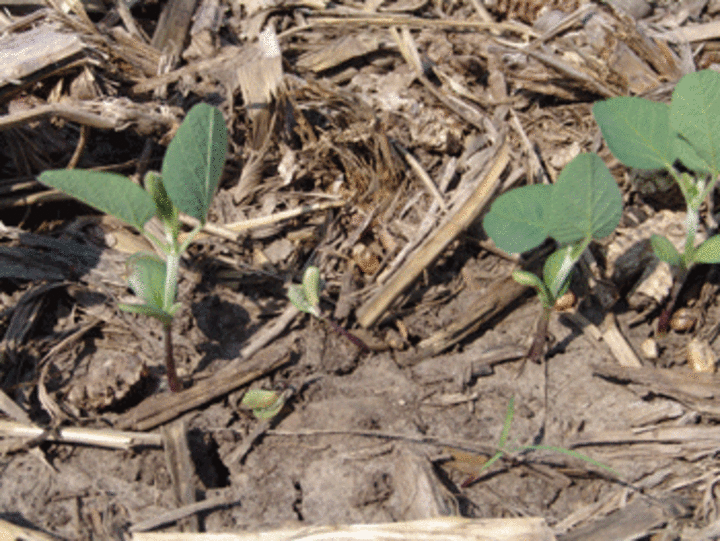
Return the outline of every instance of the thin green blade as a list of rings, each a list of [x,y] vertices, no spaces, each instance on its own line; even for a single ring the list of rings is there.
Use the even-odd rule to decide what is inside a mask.
[[[141,230],[146,222],[155,214],[155,207],[151,197],[147,192],[124,176],[112,173],[82,170],[52,170],[43,172],[38,179],[42,183],[57,189],[101,211],[114,216]]]
[[[227,131],[221,111],[203,102],[194,106],[188,113],[169,146],[162,165],[162,178],[166,191],[175,206],[183,212],[205,223],[209,207],[218,185],[225,163],[227,148]]]

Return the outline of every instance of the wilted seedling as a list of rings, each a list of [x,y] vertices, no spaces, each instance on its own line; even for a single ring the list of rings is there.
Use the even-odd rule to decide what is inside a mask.
[[[335,331],[349,339],[354,344],[363,350],[369,351],[368,347],[363,341],[329,318],[323,315],[319,306],[320,300],[319,294],[322,287],[319,268],[315,266],[309,266],[306,270],[303,276],[302,284],[292,284],[289,288],[288,297],[292,304],[299,310],[309,314],[328,323]]]
[[[622,210],[621,194],[614,179],[601,159],[596,154],[588,153],[579,155],[564,168],[554,185],[531,185],[512,190],[500,196],[493,204],[483,223],[485,230],[499,248],[509,253],[525,252],[543,243],[550,235],[561,247],[547,258],[544,265],[542,279],[529,271],[517,270],[513,272],[513,277],[517,282],[535,288],[544,310],[539,319],[535,337],[527,357],[536,362],[544,352],[549,319],[557,299],[567,292],[573,267],[593,239],[601,239],[611,234],[618,225]]]
[[[170,389],[178,392],[181,388],[176,373],[172,349],[171,323],[181,304],[175,302],[180,258],[206,222],[209,207],[218,185],[224,167],[227,150],[227,130],[221,112],[216,108],[201,102],[190,110],[167,149],[162,166],[162,174],[148,172],[144,178],[145,190],[124,176],[110,173],[80,170],[56,170],[43,172],[39,178],[40,182],[58,189],[103,212],[113,215],[134,227],[151,241],[164,255],[164,259],[149,253],[134,254],[127,261],[129,286],[137,297],[136,302],[119,304],[122,310],[148,315],[160,321],[164,328],[165,360]],[[180,228],[179,210],[200,222],[181,243],[179,236]],[[164,226],[165,237],[161,240],[145,229],[145,225],[155,214]]]
[[[699,222],[700,207],[714,189],[720,169],[720,75],[710,69],[685,75],[675,87],[670,105],[651,101],[640,97],[619,97],[596,103],[593,108],[593,113],[610,150],[623,165],[643,170],[665,169],[677,183],[686,203],[686,237],[682,253],[665,237],[652,234],[651,243],[656,256],[675,268],[678,274],[669,302],[660,319],[658,327],[660,332],[665,332],[680,289],[694,263],[720,263],[720,234],[711,237],[696,247],[695,238]]]
[[[264,420],[270,419],[274,417],[281,411],[285,404],[286,398],[284,393],[280,393],[276,391],[272,391],[255,389],[246,392],[241,402],[241,406],[246,408],[252,410],[253,414],[257,419]]]

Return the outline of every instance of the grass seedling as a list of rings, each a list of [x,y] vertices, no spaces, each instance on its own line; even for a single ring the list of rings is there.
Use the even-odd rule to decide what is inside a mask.
[[[609,467],[583,454],[567,449],[559,447],[542,445],[531,445],[521,446],[514,448],[508,448],[507,442],[514,415],[514,397],[511,397],[507,409],[502,432],[495,454],[483,464],[477,474],[464,481],[461,486],[464,488],[474,483],[480,478],[481,474],[506,454],[536,450],[547,450],[567,455],[582,460],[607,471],[617,477],[619,474]]]
[[[136,296],[133,302],[119,304],[122,310],[143,314],[159,320],[163,326],[166,369],[170,388],[174,393],[182,389],[175,370],[171,332],[172,321],[180,306],[176,301],[177,286],[180,258],[206,222],[209,207],[218,185],[224,167],[227,150],[227,132],[223,116],[217,108],[202,103],[195,106],[189,111],[170,144],[164,157],[161,174],[149,171],[144,178],[144,190],[126,177],[111,173],[82,170],[56,170],[43,172],[39,178],[40,182],[60,190],[101,211],[114,216],[134,227],[154,244],[162,254],[163,258],[151,253],[138,253],[128,258],[127,264],[130,287]],[[180,238],[179,210],[200,222],[181,243]],[[145,224],[156,215],[164,227],[165,238],[160,239],[145,229]]]
[[[292,284],[289,289],[288,293],[288,297],[292,304],[299,310],[309,314],[328,323],[336,332],[344,336],[354,344],[364,351],[369,351],[368,346],[364,342],[328,317],[324,316],[321,311],[319,304],[320,300],[319,294],[322,287],[319,268],[315,266],[309,266],[305,271],[303,277],[302,284]]]
[[[658,331],[665,333],[681,288],[690,269],[696,263],[720,263],[720,235],[714,235],[698,246],[694,244],[700,217],[700,207],[715,187],[720,168],[720,74],[710,70],[685,75],[675,87],[670,105],[651,101],[640,97],[619,97],[596,103],[593,108],[593,114],[612,154],[626,166],[644,170],[665,169],[677,183],[686,203],[686,237],[682,254],[665,236],[653,235],[650,242],[658,258],[668,263],[676,272],[675,283],[668,303],[660,318]]]
[[[543,354],[546,344],[548,323],[556,300],[567,291],[574,266],[591,241],[610,235],[619,223],[622,210],[622,199],[617,185],[603,161],[595,154],[589,153],[579,155],[564,168],[554,185],[529,185],[509,191],[497,198],[483,222],[485,230],[499,248],[509,253],[525,252],[543,243],[550,235],[561,247],[547,258],[544,265],[542,279],[529,271],[517,270],[513,272],[513,278],[520,283],[535,288],[543,308],[528,358],[537,362]]]

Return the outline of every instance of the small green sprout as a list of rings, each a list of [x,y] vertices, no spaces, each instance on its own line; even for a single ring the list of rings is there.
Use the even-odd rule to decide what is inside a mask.
[[[285,404],[286,398],[285,393],[274,391],[255,389],[246,392],[241,402],[241,406],[252,410],[253,414],[257,419],[264,420],[270,419],[274,417],[281,411]]]
[[[368,346],[364,342],[328,317],[323,315],[319,306],[320,300],[320,291],[323,285],[320,276],[319,268],[315,266],[308,266],[304,273],[303,277],[302,284],[291,284],[288,291],[288,297],[291,303],[299,310],[309,314],[328,323],[336,332],[344,336],[361,349],[365,351],[369,351]]]
[[[481,476],[482,472],[486,471],[490,466],[507,454],[519,452],[525,452],[535,450],[547,450],[567,455],[584,461],[607,471],[616,476],[620,476],[616,471],[600,462],[585,455],[572,450],[559,447],[542,445],[527,445],[509,449],[507,443],[514,415],[514,397],[511,397],[507,409],[503,427],[497,447],[497,451],[488,461],[483,464],[478,473],[465,480],[461,485],[464,489],[476,482]]]
[[[519,270],[513,271],[513,278],[519,283],[535,288],[543,308],[533,344],[527,357],[534,361],[538,361],[545,347],[548,323],[555,301],[567,291],[574,266],[591,241],[609,236],[618,225],[622,210],[622,199],[618,186],[604,163],[595,153],[578,154],[563,170],[554,185],[529,185],[509,191],[497,198],[483,222],[485,230],[499,248],[509,253],[525,252],[543,243],[550,235],[561,247],[548,257],[544,265],[542,279],[530,272]]]
[[[657,257],[679,271],[668,306],[662,315],[658,326],[660,332],[665,332],[681,286],[692,266],[698,263],[720,263],[720,235],[712,236],[696,247],[695,238],[699,221],[700,206],[713,191],[720,171],[720,75],[710,69],[685,75],[675,86],[670,105],[636,97],[618,97],[596,103],[593,108],[593,113],[610,150],[615,157],[626,166],[644,170],[665,169],[676,181],[686,202],[686,238],[682,253],[665,237],[653,235],[650,242]],[[685,171],[677,169],[679,163]]]
[[[203,103],[194,106],[187,114],[176,135],[169,145],[162,164],[162,173],[148,172],[144,179],[145,190],[126,177],[112,173],[80,170],[56,170],[43,172],[39,178],[40,182],[60,190],[101,211],[116,217],[132,226],[149,239],[165,257],[147,253],[136,253],[127,260],[129,286],[136,295],[135,302],[119,304],[122,310],[143,314],[159,320],[164,327],[165,357],[169,386],[174,393],[182,389],[177,377],[172,349],[171,324],[180,306],[176,299],[180,258],[206,222],[208,210],[220,180],[227,154],[227,131],[222,114],[217,108]],[[199,223],[181,243],[179,236],[180,230],[179,211],[197,219]],[[156,215],[164,227],[165,238],[160,239],[145,229],[145,224]]]

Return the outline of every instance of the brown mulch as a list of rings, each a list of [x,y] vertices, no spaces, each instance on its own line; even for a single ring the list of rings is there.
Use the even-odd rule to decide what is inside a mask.
[[[685,357],[690,343],[704,351],[714,369],[718,318],[716,269],[703,266],[694,271],[680,301],[688,324],[663,338],[655,337],[656,320],[668,292],[661,276],[636,282],[649,261],[646,238],[663,230],[671,239],[683,222],[683,205],[674,186],[625,169],[609,154],[590,111],[595,100],[634,94],[665,102],[684,73],[717,66],[720,3],[713,1],[497,2],[236,2],[177,0],[109,4],[52,0],[46,8],[11,2],[0,16],[0,119],[3,216],[0,233],[0,528],[13,538],[51,534],[67,539],[142,539],[141,531],[234,532],[298,528],[463,517],[452,528],[479,527],[483,517],[526,528],[505,534],[507,539],[717,539],[720,508],[716,488],[720,377],[691,370]],[[178,295],[183,306],[174,323],[175,354],[185,391],[169,393],[164,375],[160,324],[117,309],[127,294],[124,260],[153,246],[117,219],[101,215],[34,180],[43,170],[70,167],[119,172],[139,182],[147,170],[159,170],[164,150],[189,108],[200,101],[216,105],[225,115],[230,141],[227,165],[204,232],[183,261]],[[501,253],[484,234],[480,220],[498,193],[528,183],[552,182],[579,152],[598,152],[621,186],[625,208],[618,232],[587,250],[572,285],[580,302],[549,324],[555,341],[541,365],[524,361],[539,310],[536,300],[508,276],[519,265],[535,269],[547,246],[522,259]],[[369,345],[367,352],[290,306],[285,293],[311,263],[322,269],[324,310]],[[289,406],[274,420],[258,421],[238,406],[247,388],[284,389]],[[478,476],[479,469],[496,450],[511,399],[515,412],[506,454]],[[394,534],[421,539],[415,522]],[[556,450],[560,448],[581,452],[595,463]],[[647,350],[650,337],[658,338],[659,354]],[[517,448],[531,443],[546,446],[530,453]]]

